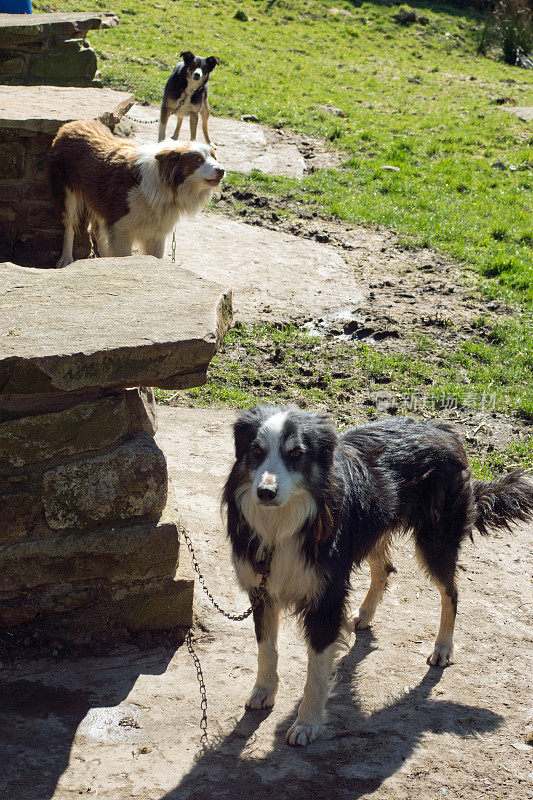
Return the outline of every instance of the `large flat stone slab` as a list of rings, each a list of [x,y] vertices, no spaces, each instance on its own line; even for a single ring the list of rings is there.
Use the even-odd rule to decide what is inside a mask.
[[[233,289],[233,302],[235,319],[255,321],[259,316],[287,320],[309,314],[315,317],[330,310],[339,310],[359,305],[363,296],[353,269],[333,247],[289,234],[243,223],[213,214],[204,214],[201,223],[202,235],[199,237],[199,221],[183,221],[177,229],[177,259],[181,266],[200,276],[207,277]],[[170,239],[167,244],[170,254]]]
[[[91,387],[157,386],[163,388],[187,388],[204,383],[207,367],[231,321],[231,294],[210,281],[191,273],[168,261],[145,256],[88,260],[77,261],[63,270],[44,270],[21,267],[8,263],[0,264],[0,395],[74,391]]]
[[[60,36],[64,38],[74,38],[84,34],[89,30],[94,29],[115,27],[118,22],[118,18],[115,14],[103,13],[48,13],[27,15],[0,13],[0,44],[7,42],[12,43],[17,41],[24,43],[54,36]]]
[[[222,118],[209,117],[209,131],[212,142],[216,145],[218,158],[226,170],[244,173],[249,173],[255,169],[265,174],[279,175],[300,178],[304,175],[305,161],[296,145],[274,141],[267,128],[257,124]],[[133,119],[132,130],[134,139],[140,143],[157,141],[158,130],[159,108],[152,106],[135,106],[127,119]],[[181,139],[189,139],[189,121],[185,118],[180,135]],[[176,118],[172,115],[166,128],[168,137],[174,132]],[[203,142],[203,135],[200,131],[197,138]],[[136,124],[135,119],[143,120]]]
[[[54,135],[64,123],[79,119],[93,120],[99,119],[106,125],[116,125],[134,102],[134,96],[128,93],[115,91],[110,89],[64,87],[50,86],[0,86],[0,129],[7,130],[27,131],[33,133],[45,133]]]

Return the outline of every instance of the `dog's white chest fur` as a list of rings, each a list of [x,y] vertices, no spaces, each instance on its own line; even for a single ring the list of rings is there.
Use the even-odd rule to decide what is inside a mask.
[[[313,602],[320,595],[323,585],[323,579],[314,567],[307,563],[302,552],[300,539],[297,535],[304,523],[316,513],[316,507],[313,499],[306,492],[294,498],[282,508],[276,509],[261,507],[253,499],[251,489],[247,489],[240,498],[241,510],[248,523],[263,545],[263,553],[260,547],[258,558],[262,557],[264,551],[272,549],[272,557],[267,584],[268,594],[280,605],[285,608]],[[246,592],[259,585],[261,578],[249,561],[234,556],[234,565],[239,583]]]
[[[186,117],[193,113],[198,113],[201,109],[202,104],[196,103],[192,103],[192,94],[183,94],[179,100],[176,108],[173,113],[178,117]]]

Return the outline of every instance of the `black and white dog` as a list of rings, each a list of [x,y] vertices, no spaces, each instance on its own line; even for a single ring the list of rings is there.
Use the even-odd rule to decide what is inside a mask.
[[[183,61],[177,64],[165,86],[160,112],[159,133],[158,138],[159,142],[164,140],[169,116],[174,113],[177,117],[177,123],[175,131],[171,138],[177,140],[184,117],[190,116],[190,140],[195,141],[199,114],[202,118],[202,129],[206,143],[210,143],[208,131],[208,121],[210,110],[208,99],[208,89],[207,84],[211,73],[221,61],[215,56],[204,58],[196,56],[190,51],[183,51],[180,55]]]
[[[370,624],[394,567],[388,552],[393,531],[412,532],[419,559],[442,595],[440,626],[428,664],[444,668],[452,659],[454,626],[457,607],[456,568],[459,548],[475,526],[482,534],[533,515],[533,485],[516,470],[490,483],[472,479],[461,439],[449,426],[400,418],[364,425],[339,434],[324,416],[291,408],[283,410],[258,407],[244,413],[234,425],[236,460],[224,488],[223,503],[227,508],[227,526],[238,580],[251,598],[258,646],[258,677],[246,705],[251,709],[273,706],[279,682],[277,671],[277,638],[280,609],[287,608],[299,614],[308,648],[308,670],[303,699],[287,737],[290,744],[306,745],[319,735],[336,647],[342,628],[364,628]],[[346,610],[352,569],[365,559],[370,563],[371,584],[355,618],[349,621]],[[265,573],[268,577],[261,593],[257,590]]]

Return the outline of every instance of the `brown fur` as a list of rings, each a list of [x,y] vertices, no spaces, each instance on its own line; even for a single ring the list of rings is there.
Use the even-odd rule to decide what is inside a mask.
[[[185,182],[203,162],[202,156],[195,152],[190,152],[190,146],[188,142],[184,142],[171,148],[166,149],[157,154],[156,158],[159,162],[159,171],[162,179],[173,188],[177,188]]]
[[[137,152],[135,145],[115,138],[107,127],[98,121],[75,121],[62,126],[53,142],[49,162],[49,175],[53,175],[56,168],[61,165],[63,172],[64,186],[82,194],[89,210],[105,220],[109,226],[128,213],[127,195],[131,188],[139,183],[139,170],[134,162]],[[53,195],[60,214],[63,210],[63,193],[60,197],[52,184]],[[102,186],[106,186],[106,191],[102,193]]]
[[[154,152],[114,137],[107,127],[97,121],[75,121],[62,126],[52,144],[48,164],[48,179],[53,199],[65,227],[63,251],[56,266],[61,267],[71,263],[74,231],[89,221],[97,242],[100,255],[119,256],[131,255],[133,243],[137,243],[142,253],[163,257],[166,237],[181,214],[193,214],[201,209],[209,199],[213,188],[219,183],[224,171],[204,148],[187,143],[175,144]]]
[[[128,193],[132,188],[140,183],[140,169],[135,163],[137,149],[134,144],[117,139],[105,125],[98,121],[82,121],[66,123],[60,129],[53,142],[49,162],[49,171],[51,175],[56,164],[62,164],[65,186],[82,194],[88,209],[111,225],[129,212]],[[170,186],[177,188],[200,166],[203,160],[197,153],[189,153],[190,146],[188,142],[183,142],[156,155],[160,165],[160,177]],[[63,196],[53,196],[60,214],[63,210]],[[102,192],[103,185],[107,191]]]

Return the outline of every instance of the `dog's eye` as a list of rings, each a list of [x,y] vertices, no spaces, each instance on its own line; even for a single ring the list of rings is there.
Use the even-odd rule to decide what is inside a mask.
[[[263,450],[260,446],[256,445],[253,448],[253,453],[254,455],[259,457],[263,455]]]
[[[303,450],[299,447],[295,447],[289,451],[289,455],[291,459],[296,459],[300,458],[303,454]]]

